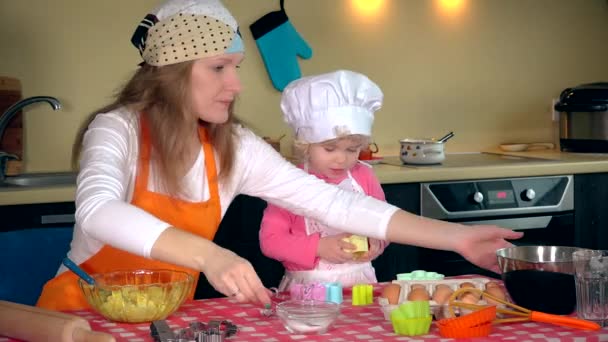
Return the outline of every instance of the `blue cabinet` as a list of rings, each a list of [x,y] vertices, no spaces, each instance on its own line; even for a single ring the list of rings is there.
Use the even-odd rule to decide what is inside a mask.
[[[0,299],[31,305],[35,304],[44,284],[55,275],[69,248],[73,232],[75,206],[73,202],[17,205],[0,206]]]
[[[40,227],[0,232],[0,299],[30,305],[35,304],[41,292],[43,285],[50,279],[54,277],[62,261],[69,249],[69,245],[72,237],[73,227]]]

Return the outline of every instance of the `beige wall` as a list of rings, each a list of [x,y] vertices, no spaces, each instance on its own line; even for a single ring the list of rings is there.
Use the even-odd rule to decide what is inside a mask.
[[[365,73],[379,84],[385,92],[385,103],[375,122],[374,135],[382,150],[394,152],[399,138],[408,137],[437,137],[451,130],[457,134],[449,143],[448,152],[475,151],[509,141],[550,141],[552,137],[550,117],[550,102],[563,88],[585,82],[608,80],[608,3],[604,0],[463,0],[461,13],[451,16],[442,15],[436,0],[385,0],[380,11],[373,16],[364,16],[354,10],[352,0],[287,0],[286,8],[293,24],[314,49],[313,59],[300,62],[304,76],[345,67]],[[0,75],[18,77],[23,82],[24,96],[45,95],[57,96],[65,107],[56,113],[46,106],[32,107],[26,111],[26,170],[30,172],[68,170],[71,145],[78,127],[88,112],[108,101],[112,93],[135,69],[140,57],[129,41],[133,29],[146,12],[157,4],[158,0],[115,0],[93,1],[69,0],[21,0],[0,2]],[[241,73],[245,89],[237,112],[261,135],[278,136],[287,132],[278,106],[280,95],[271,85],[248,27],[258,17],[278,7],[278,0],[225,0],[226,4],[240,22],[248,52]]]

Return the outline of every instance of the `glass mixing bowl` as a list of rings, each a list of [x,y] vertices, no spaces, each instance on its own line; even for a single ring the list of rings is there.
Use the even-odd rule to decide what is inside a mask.
[[[292,333],[299,334],[315,333],[322,334],[326,332],[334,323],[340,312],[340,305],[336,303],[312,300],[287,300],[276,305],[276,313],[287,330]]]
[[[93,309],[109,320],[119,322],[138,323],[164,319],[178,309],[192,291],[194,280],[192,276],[185,272],[180,271],[156,269],[156,270],[139,269],[96,274],[91,275],[95,281],[95,285],[91,285],[79,278],[79,284],[86,299]]]

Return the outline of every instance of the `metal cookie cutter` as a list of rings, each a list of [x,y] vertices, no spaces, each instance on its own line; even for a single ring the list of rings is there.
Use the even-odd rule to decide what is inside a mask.
[[[165,342],[174,341],[175,335],[168,325],[165,320],[160,320],[154,321],[150,324],[151,335],[156,342]]]
[[[168,326],[165,320],[160,321],[155,321],[150,325],[151,335],[155,341],[160,342],[222,342],[224,339],[236,334],[238,327],[228,320],[213,320],[208,323],[198,322],[190,323],[189,327],[180,330],[176,333],[173,333]]]
[[[268,305],[264,308],[260,310],[261,315],[266,317],[270,317],[274,316],[276,307],[277,304],[290,298],[290,296],[288,292],[281,292],[275,287],[269,288],[272,293],[271,300],[272,304]]]
[[[220,342],[224,341],[224,339],[233,335],[237,333],[237,327],[229,321],[223,320],[224,321],[211,320],[207,325],[207,329],[205,330],[199,331],[196,342]]]

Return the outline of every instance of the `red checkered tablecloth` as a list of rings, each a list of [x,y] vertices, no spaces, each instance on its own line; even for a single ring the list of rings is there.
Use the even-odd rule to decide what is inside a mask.
[[[377,303],[366,306],[352,306],[349,291],[345,291],[341,314],[328,333],[321,335],[296,335],[288,333],[276,316],[268,318],[261,315],[259,306],[246,303],[239,303],[229,298],[208,299],[187,302],[176,312],[167,319],[169,326],[175,330],[188,327],[189,323],[198,321],[205,322],[212,320],[229,320],[238,326],[238,333],[227,340],[232,341],[255,342],[296,341],[300,342],[319,341],[331,341],[335,342],[356,341],[376,342],[385,341],[450,341],[440,336],[435,322],[427,335],[410,337],[396,335],[390,322],[384,319],[382,311]],[[598,331],[586,331],[568,328],[542,323],[528,322],[524,323],[501,324],[494,326],[493,333],[488,337],[475,339],[475,341],[597,341],[608,341],[608,327]],[[93,330],[109,333],[115,336],[117,341],[144,342],[153,340],[150,336],[149,324],[126,324],[110,322],[96,313],[87,310],[70,312],[88,320]],[[382,285],[376,285],[374,295],[378,296]],[[8,339],[0,337],[0,341],[11,341]]]

